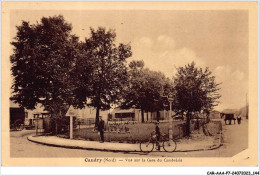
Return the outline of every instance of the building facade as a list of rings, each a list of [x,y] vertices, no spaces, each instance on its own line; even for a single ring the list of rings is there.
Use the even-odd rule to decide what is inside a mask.
[[[85,124],[90,125],[95,123],[96,113],[96,108],[92,107],[85,106],[83,109],[76,109],[72,107],[69,108],[73,108],[76,115],[76,117],[81,123]],[[102,118],[106,123],[108,120],[109,111],[107,110],[104,111],[102,110],[99,111],[99,116],[102,116]]]
[[[127,109],[123,109],[117,108],[113,110],[112,109],[111,116],[111,121],[131,121],[142,122],[142,117],[141,110],[139,109],[133,109],[135,108]],[[169,118],[169,111],[163,110],[164,111],[152,112],[144,112],[144,120],[145,122],[149,122],[156,121],[158,117],[159,119],[160,120],[168,120]]]

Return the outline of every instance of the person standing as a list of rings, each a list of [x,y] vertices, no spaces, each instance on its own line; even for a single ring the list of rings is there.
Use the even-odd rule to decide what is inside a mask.
[[[100,134],[100,137],[101,141],[99,142],[103,143],[104,141],[104,123],[105,123],[103,119],[102,121],[102,116],[99,116],[98,130]]]
[[[238,115],[236,119],[238,123],[239,125],[239,117]]]
[[[238,119],[238,124],[240,124],[242,119],[240,115]]]

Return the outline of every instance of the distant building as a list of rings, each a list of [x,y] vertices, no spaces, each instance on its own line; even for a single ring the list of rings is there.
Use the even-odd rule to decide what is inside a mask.
[[[44,110],[44,108],[41,104],[37,104],[37,105],[34,110],[29,110],[25,109],[25,120],[24,122],[25,126],[35,126],[38,119],[43,119],[49,116],[49,112]]]
[[[25,126],[37,126],[35,125],[43,126],[41,125],[42,121],[44,122],[42,123],[49,123],[49,120],[44,121],[42,120],[48,117],[49,119],[49,112],[44,110],[44,108],[42,105],[38,104],[34,110],[25,110]],[[73,108],[76,115],[75,117],[81,122],[81,123],[90,125],[95,123],[96,113],[96,109],[92,107],[86,107],[82,109],[77,109]],[[102,116],[103,120],[106,121],[107,121],[108,117],[108,111],[104,111],[100,110],[99,115],[100,116]]]
[[[92,107],[85,106],[83,109],[77,109],[73,108],[77,115],[75,116],[82,122],[88,124],[93,124],[95,123],[96,115],[96,108]],[[109,112],[108,110],[102,111],[104,110],[100,110],[99,112],[99,116],[102,116],[102,119],[106,122],[108,120]]]
[[[20,123],[18,124],[24,124],[25,115],[25,111],[24,108],[20,107],[17,103],[16,105],[13,101],[10,101],[10,109],[9,107],[10,113],[10,128],[12,128],[14,124]]]
[[[140,121],[138,120],[142,117],[141,116],[140,110],[136,109],[114,109],[111,114],[112,119],[110,120],[115,121]]]
[[[115,108],[111,113],[111,121],[135,121],[140,122],[142,121],[142,117],[141,110],[139,109],[129,108],[131,109],[125,109]],[[145,112],[144,115],[144,121],[156,121],[158,116],[160,120],[168,120],[169,114],[169,112],[165,110],[164,111],[152,112]]]

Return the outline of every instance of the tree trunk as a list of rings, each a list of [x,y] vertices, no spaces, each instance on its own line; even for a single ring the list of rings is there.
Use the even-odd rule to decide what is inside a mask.
[[[58,115],[57,110],[56,112],[55,110],[53,115],[55,124],[54,131],[53,131],[56,136],[58,133]]]
[[[147,122],[148,120],[148,110],[147,112]]]
[[[61,118],[61,111],[59,108],[58,113],[56,110],[57,114],[53,115],[55,116],[55,134],[57,135],[59,132],[59,123],[61,122],[59,122]]]
[[[195,129],[193,130],[199,130],[200,126],[199,120],[199,116],[198,115],[194,116],[196,117]]]
[[[99,105],[96,109],[96,114],[95,127],[97,127],[99,122],[99,115],[100,107]]]
[[[195,130],[199,130],[200,126],[199,123],[199,119],[197,117],[196,121]]]
[[[207,124],[209,121],[209,114],[208,112],[206,116],[207,120]]]
[[[190,136],[190,112],[187,113],[186,124],[186,136]]]
[[[55,121],[55,125],[56,123],[55,130],[55,135],[59,134],[58,133],[58,118],[56,116]]]
[[[160,119],[160,113],[161,112],[157,111],[157,119],[158,123]]]
[[[144,110],[142,108],[141,113],[142,119],[142,123],[144,123]]]

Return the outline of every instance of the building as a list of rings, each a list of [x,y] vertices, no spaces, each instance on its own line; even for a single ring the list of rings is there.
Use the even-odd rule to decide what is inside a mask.
[[[49,115],[48,111],[45,111],[43,106],[41,104],[37,104],[37,105],[34,110],[29,110],[25,109],[25,118],[24,122],[25,126],[29,126],[33,127],[42,123],[41,121],[44,121],[41,119],[43,119],[49,116]]]
[[[141,110],[139,109],[129,108],[131,109],[125,109],[115,108],[111,113],[111,121],[132,121],[141,122],[142,120]],[[169,111],[163,110],[165,111],[151,112],[145,112],[144,115],[144,121],[147,122],[156,121],[158,116],[160,120],[168,120],[169,116]]]
[[[25,124],[24,123],[25,116],[25,112],[24,108],[20,107],[19,105],[14,103],[15,102],[10,101],[10,109],[9,107],[10,113],[10,129],[17,127],[17,125]]]
[[[40,129],[46,128],[48,126],[49,129],[50,123],[49,115],[48,111],[45,111],[43,106],[39,104],[38,104],[34,110],[25,110],[25,126],[30,126],[37,127]],[[95,108],[86,106],[85,108],[81,109],[76,109],[72,107],[69,108],[72,108],[76,115],[76,119],[83,124],[90,125],[95,123],[96,114],[96,110]],[[100,110],[99,115],[100,116],[102,116],[104,121],[107,121],[108,117],[108,111],[104,111]]]
[[[115,121],[139,121],[140,117],[141,117],[140,110],[136,109],[122,109],[116,108],[118,109],[114,109],[111,113],[111,117],[112,119],[110,120]]]
[[[76,115],[76,117],[79,121],[88,125],[94,124],[95,123],[96,115],[96,108],[92,107],[85,106],[83,109],[76,109],[72,107],[69,108],[73,108]],[[102,118],[106,123],[108,120],[109,111],[107,110],[104,111],[102,110],[99,111],[99,116],[102,116]]]

